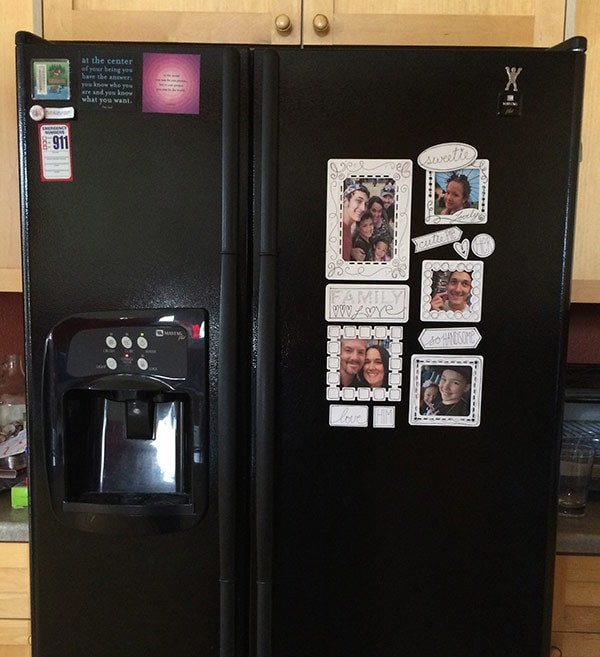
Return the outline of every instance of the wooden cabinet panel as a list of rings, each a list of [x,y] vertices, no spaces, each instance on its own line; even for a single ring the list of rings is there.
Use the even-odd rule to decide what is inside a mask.
[[[167,2],[155,0],[44,0],[44,37],[48,39],[83,40],[107,40],[210,43],[247,43],[289,45],[299,44],[301,35],[301,0],[171,0]],[[289,17],[289,29],[280,32],[277,27],[277,17]]]
[[[560,650],[561,657],[598,657],[600,654],[600,634],[570,633],[552,632],[552,644]]]
[[[600,223],[598,219],[598,199],[600,195],[600,107],[598,101],[600,92],[600,4],[597,0],[576,0],[575,32],[588,38],[588,47],[586,61],[586,74],[583,113],[582,144],[582,157],[580,167],[577,203],[577,218],[575,236],[573,282],[571,298],[573,302],[583,302],[596,303],[600,302],[600,259],[597,254],[600,243]]]
[[[600,653],[600,556],[558,555],[556,559],[554,587],[554,602],[552,628],[552,644],[561,650],[563,657],[598,657]]]
[[[536,46],[551,46],[563,40],[566,0],[304,0],[304,43],[308,45],[325,44],[409,45]],[[319,27],[325,22],[322,18],[315,21],[315,17],[325,17],[329,29],[319,31]]]
[[[0,68],[4,73],[0,79],[0,115],[2,119],[2,127],[0,131],[0,207],[2,211],[0,218],[0,291],[21,291],[21,269],[19,187],[15,78],[14,37],[17,30],[34,31],[33,6],[31,2],[9,2],[4,4],[0,24]]]
[[[27,543],[9,543],[1,542],[0,547],[0,657],[31,657],[31,636],[29,598],[29,560]]]
[[[31,629],[29,620],[10,620],[0,619],[0,657],[30,657],[31,653]]]

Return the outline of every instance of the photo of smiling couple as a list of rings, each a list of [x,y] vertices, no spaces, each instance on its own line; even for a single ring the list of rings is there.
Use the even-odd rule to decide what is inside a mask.
[[[387,388],[389,384],[389,366],[390,356],[389,352],[380,340],[369,340],[358,338],[342,338],[340,346],[340,387],[352,387]]]

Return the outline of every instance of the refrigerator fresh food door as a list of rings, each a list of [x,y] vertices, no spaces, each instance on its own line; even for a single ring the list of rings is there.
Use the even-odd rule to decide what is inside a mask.
[[[256,54],[256,103],[264,106],[255,128],[262,184],[257,205],[261,214],[258,360],[257,492],[257,652],[258,656],[433,657],[499,657],[509,654],[538,657],[548,654],[555,528],[557,451],[560,433],[560,383],[568,302],[585,44],[575,40],[572,48],[554,50],[309,48]],[[425,390],[436,393],[428,407]]]

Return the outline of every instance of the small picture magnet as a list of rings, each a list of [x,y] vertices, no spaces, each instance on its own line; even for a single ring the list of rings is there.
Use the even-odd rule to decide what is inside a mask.
[[[483,360],[482,356],[441,356],[413,355],[411,362],[411,372],[409,421],[410,425],[459,426],[479,426],[480,418]]]
[[[70,64],[68,59],[62,59],[58,60],[32,60],[32,98],[39,100],[69,100],[71,95],[70,88]]]

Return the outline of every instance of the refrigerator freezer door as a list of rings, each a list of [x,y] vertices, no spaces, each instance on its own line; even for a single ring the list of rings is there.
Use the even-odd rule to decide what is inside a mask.
[[[247,101],[247,53],[236,49],[175,44],[48,43],[20,33],[17,54],[22,175],[22,195],[30,445],[33,653],[36,657],[205,655],[230,654],[244,644],[246,622],[240,610],[246,587],[244,551],[246,455],[249,438],[246,431],[248,310],[246,302],[247,146],[247,115],[239,110]],[[42,391],[44,343],[53,326],[64,318],[80,313],[127,312],[156,309],[203,308],[207,314],[207,436],[192,436],[193,441],[207,440],[205,448],[188,451],[207,478],[205,513],[185,531],[103,535],[66,527],[53,514],[46,464]]]

